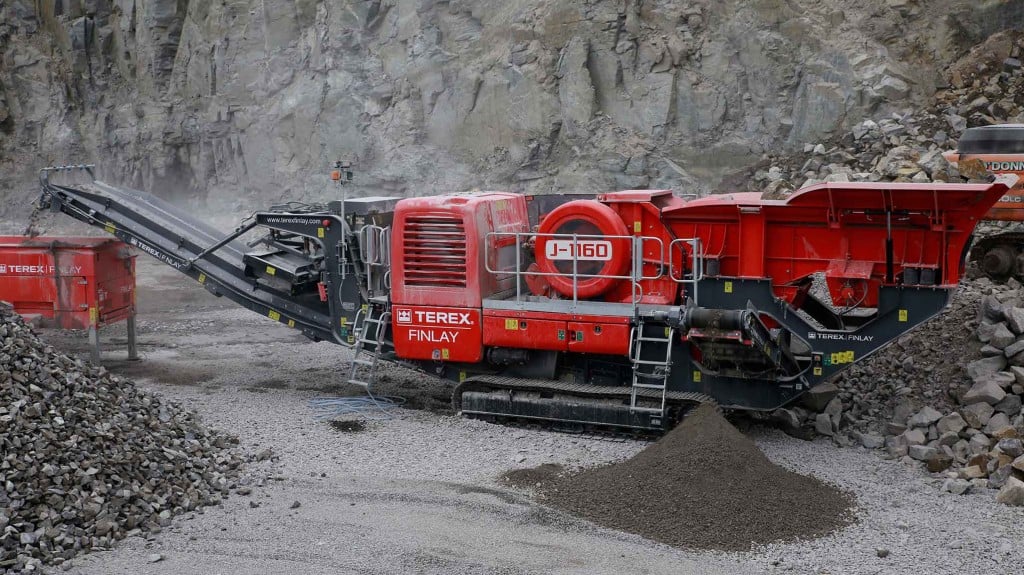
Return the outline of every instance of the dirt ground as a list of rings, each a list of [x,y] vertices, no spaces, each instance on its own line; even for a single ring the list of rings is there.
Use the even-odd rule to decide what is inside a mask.
[[[994,504],[991,493],[957,497],[942,493],[928,476],[860,449],[838,449],[824,441],[804,442],[767,429],[748,430],[772,461],[833,483],[857,496],[859,523],[836,534],[812,542],[769,545],[748,553],[690,552],[606,529],[530,501],[528,487],[512,487],[500,477],[511,470],[553,463],[573,470],[630,457],[647,445],[640,441],[583,436],[500,426],[455,417],[444,410],[449,389],[432,378],[396,368],[388,372],[384,392],[405,396],[414,407],[350,431],[315,420],[309,399],[354,393],[341,383],[348,377],[349,352],[337,345],[310,342],[294,331],[208,294],[200,286],[147,258],[138,258],[140,362],[127,362],[123,326],[113,326],[102,334],[105,366],[197,411],[205,423],[238,435],[243,449],[253,455],[270,448],[274,457],[250,464],[241,481],[252,493],[231,495],[223,504],[179,517],[166,530],[150,538],[129,538],[108,551],[95,552],[71,561],[70,572],[86,574],[269,573],[609,573],[900,573],[1007,572],[1024,561],[1024,522],[1019,511]],[[60,349],[86,354],[85,335],[47,331],[43,335]]]

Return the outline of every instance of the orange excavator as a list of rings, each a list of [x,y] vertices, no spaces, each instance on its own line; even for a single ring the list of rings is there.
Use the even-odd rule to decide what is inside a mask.
[[[946,160],[960,168],[962,174],[974,172],[997,174],[1009,173],[1024,177],[1024,124],[1005,124],[971,128],[967,129],[959,140],[957,150],[943,154]],[[981,271],[993,279],[1004,280],[1014,277],[1024,280],[1024,225],[1012,226],[1007,231],[978,239],[971,248],[970,260],[977,263]],[[1024,222],[1024,180],[1018,180],[1017,184],[1003,195],[985,216],[986,220],[1006,222]]]

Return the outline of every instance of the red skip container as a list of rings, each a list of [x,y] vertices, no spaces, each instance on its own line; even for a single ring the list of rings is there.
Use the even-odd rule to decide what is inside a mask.
[[[99,362],[98,328],[124,320],[128,322],[129,359],[136,359],[135,330],[135,256],[124,242],[106,238],[38,236],[0,236],[0,299],[12,304],[17,312],[38,325],[66,329],[84,329],[89,331],[93,362]]]

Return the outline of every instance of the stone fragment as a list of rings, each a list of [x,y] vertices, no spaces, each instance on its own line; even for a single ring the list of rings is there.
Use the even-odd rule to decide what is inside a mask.
[[[926,406],[909,419],[907,425],[912,428],[916,428],[927,427],[939,421],[942,417],[942,413],[930,406]]]
[[[995,411],[1003,413],[1011,417],[1016,415],[1021,412],[1022,404],[1020,395],[1008,394],[1001,401],[993,406]]]
[[[956,495],[962,495],[968,492],[971,487],[971,483],[963,479],[947,479],[943,484],[942,490]]]
[[[1019,471],[1024,472],[1024,454],[1014,459],[1011,465],[1015,469]]]
[[[992,346],[999,349],[1003,349],[1014,343],[1016,336],[1005,324],[1001,323],[996,325],[996,326],[987,343]],[[1012,355],[1008,353],[1007,356]]]
[[[995,411],[993,406],[986,403],[975,403],[961,408],[960,413],[967,425],[971,428],[979,429],[985,425]]]
[[[1005,356],[992,356],[969,362],[966,368],[968,376],[972,381],[998,372],[1007,367],[1007,360]]]
[[[906,445],[910,446],[917,445],[922,445],[926,443],[927,439],[924,433],[919,429],[906,430],[902,435]]]
[[[910,445],[908,448],[908,455],[912,458],[919,461],[927,461],[937,454],[936,448],[925,445]]]
[[[822,435],[833,436],[832,419],[828,414],[820,413],[815,416],[815,431]]]
[[[941,434],[948,432],[953,432],[957,433],[967,426],[967,425],[960,413],[954,412],[939,419],[936,423],[936,429]]]
[[[805,393],[802,398],[802,402],[810,409],[815,412],[822,412],[829,403],[839,394],[840,390],[834,383],[827,382],[816,385]]]
[[[1017,458],[1024,454],[1024,441],[1018,438],[1009,438],[1000,440],[997,444],[999,451],[1011,458]]]
[[[1024,481],[1011,476],[1007,478],[1005,483],[996,495],[996,502],[1011,506],[1024,506]]]
[[[973,455],[987,452],[991,445],[991,441],[984,433],[979,433],[972,436],[968,443],[968,453]]]
[[[883,436],[875,434],[858,432],[854,432],[854,436],[861,445],[867,449],[878,449],[884,446],[885,441]]]
[[[941,472],[949,468],[953,462],[953,458],[948,454],[941,452],[934,452],[926,461],[926,467],[929,472],[936,473]]]
[[[1015,307],[1003,308],[1003,313],[1006,318],[1007,325],[1016,335],[1020,335],[1024,334],[1024,308]]]
[[[983,402],[992,405],[1000,402],[1006,395],[998,380],[990,377],[985,379],[976,380],[976,382],[967,393],[963,396],[962,401],[965,405]]]
[[[965,467],[960,470],[960,478],[967,479],[984,478],[986,474],[985,470],[979,466],[975,465],[971,465]]]

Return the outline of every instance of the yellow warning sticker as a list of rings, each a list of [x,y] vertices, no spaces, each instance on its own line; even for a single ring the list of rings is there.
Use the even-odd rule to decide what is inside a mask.
[[[354,335],[349,335],[347,338],[347,342],[351,344],[354,343],[355,340]]]
[[[94,307],[90,307],[89,312],[90,324],[95,325],[98,323],[98,308]]]
[[[664,337],[666,337],[666,338],[670,337],[671,329],[670,327],[665,327],[664,330]]]
[[[833,365],[842,364],[853,363],[854,359],[854,351],[845,351],[843,352],[838,352],[830,354],[831,364]]]
[[[324,238],[325,236],[325,230],[322,226],[317,229],[317,237],[320,238]]]
[[[465,371],[460,371],[459,374],[459,381],[460,383],[466,380],[467,375]]]
[[[362,304],[361,307],[361,309],[364,313],[368,311],[368,304]]]
[[[272,276],[276,275],[276,270],[275,268],[271,266],[267,266],[266,268],[266,272],[267,274]]]
[[[693,372],[693,382],[701,382],[701,373],[698,369]]]
[[[516,319],[505,319],[505,329],[514,331],[519,329],[519,321]]]
[[[289,319],[287,323],[288,327],[293,328],[295,327],[295,321],[291,319]]]
[[[724,293],[733,293],[733,284],[731,281],[728,281],[724,282]]]
[[[340,318],[340,325],[342,326],[346,326],[347,324],[347,318],[343,316],[343,317]]]
[[[908,320],[908,311],[905,309],[900,309],[898,312],[898,321],[901,322],[907,322]]]
[[[201,273],[198,277],[198,282],[201,284],[205,284],[207,277],[204,273]]]
[[[272,310],[271,309],[268,313],[268,317],[273,320],[278,321],[280,320],[280,313],[276,311]]]
[[[107,233],[111,233],[111,234],[115,233],[117,229],[115,225],[111,222],[108,221],[104,227],[104,229]]]
[[[813,370],[813,374],[816,376],[821,376],[823,373],[823,368],[819,367],[814,367]]]
[[[634,233],[640,233],[642,230],[642,225],[641,221],[634,221],[633,226]]]
[[[450,353],[448,348],[442,348],[442,359],[447,361],[450,357]]]

